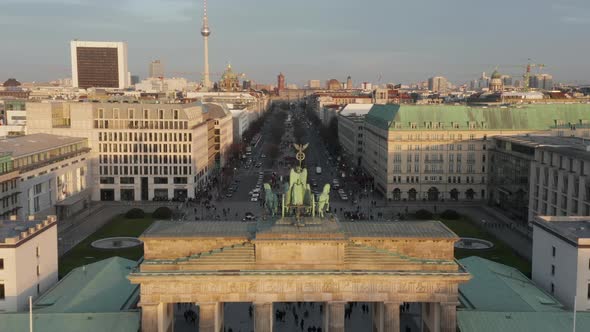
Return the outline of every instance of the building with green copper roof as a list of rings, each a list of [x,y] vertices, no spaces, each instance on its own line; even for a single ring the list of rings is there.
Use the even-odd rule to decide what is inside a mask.
[[[573,326],[573,312],[565,310],[563,305],[552,296],[538,287],[528,278],[514,268],[479,257],[473,256],[458,260],[472,276],[472,280],[459,286],[459,298],[461,306],[457,311],[457,326],[461,332],[542,332],[571,331]],[[576,327],[578,331],[590,331],[590,312],[577,312]]]
[[[427,129],[458,130],[540,130],[544,131],[560,124],[579,124],[590,119],[590,104],[535,104],[510,107],[473,107],[465,105],[374,105],[366,118],[368,122],[380,128],[386,128],[390,130]],[[433,124],[440,124],[436,129]]]
[[[464,309],[485,311],[540,312],[549,311],[556,312],[563,311],[564,307],[554,298],[539,288],[528,278],[515,268],[475,256],[458,260],[471,273],[472,279],[468,282],[459,286],[459,299]]]
[[[391,200],[486,200],[490,198],[487,186],[488,174],[490,168],[488,150],[492,144],[491,137],[497,136],[535,134],[572,135],[590,137],[590,104],[573,103],[563,104],[536,104],[512,106],[478,107],[463,105],[373,105],[366,116],[363,125],[362,167],[373,177],[375,188]]]
[[[140,331],[140,313],[136,306],[139,299],[139,287],[130,283],[127,277],[133,268],[137,266],[137,262],[119,257],[114,257],[74,269],[33,303],[33,323],[35,332],[76,332],[80,331],[91,332],[119,332]],[[0,315],[0,331],[24,331],[28,330],[29,318],[28,313],[6,313]]]

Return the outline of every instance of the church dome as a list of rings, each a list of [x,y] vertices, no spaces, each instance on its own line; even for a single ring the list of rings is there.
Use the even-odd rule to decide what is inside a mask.
[[[491,78],[494,79],[501,79],[501,74],[496,70],[492,73]]]

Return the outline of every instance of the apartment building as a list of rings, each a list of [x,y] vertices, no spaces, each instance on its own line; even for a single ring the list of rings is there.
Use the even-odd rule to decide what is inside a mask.
[[[27,107],[29,119],[27,126],[30,133],[48,133],[87,138],[92,151],[92,199],[105,201],[171,199],[181,200],[194,197],[196,192],[205,186],[211,175],[224,166],[227,149],[232,142],[232,117],[230,112],[220,105],[195,103],[187,104],[108,102],[101,103],[87,102],[68,103],[29,103]]]
[[[444,199],[459,200],[482,200],[490,197],[487,190],[489,163],[489,149],[492,143],[491,138],[500,135],[511,135],[548,132],[558,123],[578,123],[590,118],[590,104],[572,104],[548,105],[530,105],[511,108],[501,107],[497,108],[437,105],[374,105],[366,116],[363,131],[364,149],[363,166],[367,172],[373,176],[376,189],[392,200],[426,200],[435,201]]]
[[[57,220],[55,216],[50,216],[44,220],[36,220],[32,217],[24,220],[14,217],[0,223],[0,312],[9,312],[25,310],[28,306],[28,296],[36,298],[42,293],[47,290],[57,282],[58,278]]]

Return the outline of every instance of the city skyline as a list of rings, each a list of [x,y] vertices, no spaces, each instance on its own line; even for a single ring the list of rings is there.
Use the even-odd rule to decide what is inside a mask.
[[[572,49],[572,40],[582,40],[585,29],[590,25],[590,5],[580,1],[541,2],[525,1],[516,5],[503,0],[468,9],[459,0],[455,7],[430,1],[427,5],[406,3],[398,4],[375,0],[365,3],[338,4],[332,0],[315,3],[306,0],[296,3],[277,3],[267,0],[252,0],[247,16],[237,0],[208,3],[210,23],[216,27],[210,46],[211,79],[217,81],[227,62],[256,82],[274,83],[279,72],[284,72],[288,84],[303,84],[311,79],[326,80],[333,77],[343,82],[349,74],[357,86],[362,80],[377,83],[408,83],[425,80],[433,76],[444,76],[454,83],[461,84],[497,67],[500,72],[519,78],[529,57],[548,66],[543,71],[552,74],[558,82],[586,82],[590,65],[583,57],[590,49],[585,43],[575,44],[576,52],[562,52],[567,48]],[[7,0],[0,18],[1,23],[14,29],[0,60],[3,75],[25,81],[45,81],[70,76],[68,44],[71,40],[126,41],[129,46],[129,66],[132,74],[146,77],[148,62],[157,58],[167,64],[166,76],[181,76],[200,81],[203,61],[203,44],[199,34],[202,23],[202,0],[146,1],[126,0],[117,2],[120,11],[112,13],[103,1],[99,6],[87,0]],[[49,25],[53,32],[45,37],[38,33]],[[533,15],[528,14],[534,6]]]

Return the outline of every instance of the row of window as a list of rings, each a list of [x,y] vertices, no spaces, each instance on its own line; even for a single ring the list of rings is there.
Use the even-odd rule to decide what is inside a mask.
[[[432,134],[408,134],[405,138],[406,140],[411,141],[431,140],[435,141],[452,140],[462,141],[464,139],[463,134],[458,134],[452,133],[447,136],[443,133],[434,133]],[[477,134],[467,134],[468,140],[474,140],[478,139]],[[396,141],[402,141],[405,137],[401,135],[397,135],[392,138]],[[487,135],[483,135],[482,140],[485,141],[487,140]]]
[[[94,128],[97,129],[155,129],[159,130],[163,129],[167,130],[171,129],[180,130],[188,130],[188,121],[136,121],[114,120],[94,120]]]
[[[575,162],[573,158],[565,158],[561,155],[557,158],[555,158],[553,152],[540,151],[540,162],[543,164],[549,164],[550,166],[559,167],[559,169],[566,169],[570,171],[570,172],[574,172],[574,162]],[[580,175],[586,175],[585,168],[585,164],[583,160],[578,160],[578,169],[575,171],[578,171]]]
[[[422,146],[420,145],[409,145],[405,146],[397,143],[394,147],[394,151],[400,151],[404,150],[413,151],[418,151],[422,150],[431,151],[429,150],[436,151],[444,151],[445,149],[451,151],[463,151],[463,144],[430,144]],[[467,144],[467,151],[476,151],[476,144]],[[482,144],[482,150],[486,150],[486,144]]]
[[[192,133],[176,133],[160,132],[156,133],[134,132],[99,132],[98,138],[101,143],[102,141],[109,142],[192,142]]]
[[[464,177],[459,176],[448,176],[448,183],[461,184],[462,179]],[[406,183],[419,183],[420,176],[406,176]],[[425,176],[423,181],[435,181],[442,182],[444,177],[431,176]],[[469,184],[475,184],[475,176],[465,176],[464,179],[464,183]],[[403,183],[401,176],[393,176],[393,183],[399,183],[399,184]],[[480,182],[481,184],[485,184],[485,178],[486,177],[482,176]]]
[[[105,155],[104,154],[99,156],[99,160],[100,164],[136,164],[140,163],[147,164],[162,164],[166,165],[171,164],[192,164],[192,155],[174,155],[170,156],[166,155]]]
[[[122,144],[113,144],[101,143],[103,144],[98,144],[99,148],[99,152],[104,153],[191,153],[192,144],[148,144],[144,143],[130,144],[120,143]]]
[[[157,110],[152,110],[144,109],[142,113],[141,110],[131,109],[124,110],[122,112],[117,108],[113,108],[111,114],[113,119],[119,119],[122,115],[126,115],[126,119],[139,119],[143,114],[143,119],[146,120],[150,118],[150,114],[155,117],[157,113],[157,118],[160,119],[168,118],[172,117],[173,119],[178,120],[180,111],[177,109],[172,110],[168,109],[161,109]],[[98,108],[98,118],[103,119],[105,118],[105,110],[102,108]]]
[[[415,129],[420,129],[424,128],[429,129],[444,129],[447,124],[442,122],[424,121],[421,125],[417,123],[413,122],[408,122],[408,127]],[[471,121],[466,121],[466,127],[470,129],[483,129],[487,128],[487,123],[483,121],[479,122]],[[461,123],[457,122],[450,122],[449,126],[454,129],[458,129],[462,128]],[[402,129],[402,123],[394,122],[393,127],[397,129]]]
[[[17,186],[17,178],[2,182],[0,185],[0,191],[3,193],[7,192],[7,191],[15,189]]]
[[[191,166],[99,166],[100,175],[116,175],[116,176],[120,175],[124,176],[131,175],[191,175]]]
[[[135,184],[135,178],[133,177],[119,177],[120,184]],[[115,184],[115,177],[100,177],[100,184]],[[154,177],[154,184],[169,184],[169,177]],[[173,177],[173,184],[188,184],[188,178],[186,177]]]

